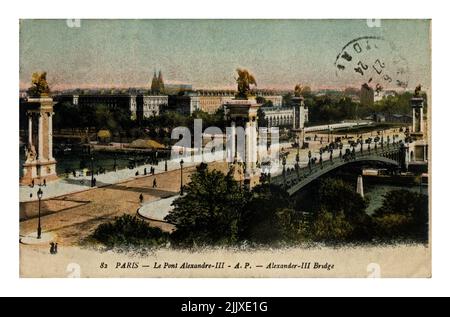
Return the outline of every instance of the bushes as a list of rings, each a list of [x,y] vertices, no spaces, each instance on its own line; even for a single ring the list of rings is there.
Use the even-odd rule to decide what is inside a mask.
[[[394,238],[413,239],[421,241],[428,241],[428,197],[420,194],[405,190],[396,190],[388,193],[384,196],[383,205],[375,212],[374,216],[375,228],[377,236],[382,239]]]
[[[174,210],[165,219],[176,225],[177,229],[171,234],[163,232],[158,228],[150,227],[147,222],[134,216],[126,215],[116,218],[111,222],[99,225],[93,234],[93,239],[110,247],[132,246],[137,247],[156,247],[164,245],[170,240],[172,245],[180,247],[207,246],[231,246],[249,242],[252,245],[279,245],[306,242],[324,242],[328,244],[355,243],[374,241],[397,241],[402,240],[422,242],[428,239],[428,202],[426,196],[403,190],[390,192],[385,195],[382,207],[377,210],[373,216],[366,215],[365,210],[367,202],[354,192],[353,188],[340,180],[325,180],[320,183],[316,197],[316,207],[310,212],[302,213],[293,209],[290,196],[281,188],[275,185],[263,184],[255,187],[251,192],[241,189],[238,183],[231,176],[209,170],[203,165],[192,177],[192,181],[186,186],[186,194],[174,201]]]
[[[95,240],[104,244],[109,247],[138,246],[155,247],[163,245],[168,242],[168,234],[162,231],[160,228],[150,227],[147,222],[138,218],[138,217],[125,214],[125,215],[115,218],[113,222],[101,224],[96,228],[92,236]]]

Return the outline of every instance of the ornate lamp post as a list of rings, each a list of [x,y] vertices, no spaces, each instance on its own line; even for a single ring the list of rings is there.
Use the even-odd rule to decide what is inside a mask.
[[[181,178],[180,187],[180,195],[181,197],[184,193],[183,188],[183,166],[184,162],[183,159],[181,159],[180,164],[180,171],[181,175],[180,173]]]
[[[41,230],[42,232],[41,225],[41,201],[43,194],[43,192],[40,187],[37,193],[38,199],[38,220],[37,235],[37,239],[41,239]]]
[[[333,149],[331,149],[330,152],[330,162],[333,163]]]
[[[312,154],[310,149],[308,152],[308,166],[311,173],[312,168],[311,164],[311,160]]]
[[[91,158],[90,156],[91,164],[91,187],[94,187],[94,158],[92,152],[91,153]]]
[[[323,160],[322,155],[323,151],[321,147],[319,151],[320,156],[319,160],[321,168],[323,168]]]

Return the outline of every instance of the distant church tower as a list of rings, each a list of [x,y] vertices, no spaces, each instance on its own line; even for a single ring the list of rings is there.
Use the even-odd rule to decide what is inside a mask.
[[[152,80],[151,86],[151,90],[152,94],[159,94],[164,92],[164,84],[161,70],[160,69],[158,76],[156,76],[156,70],[154,73]]]
[[[158,75],[158,79],[159,91],[160,93],[164,93],[165,88],[164,85],[162,74],[161,70],[160,70]]]

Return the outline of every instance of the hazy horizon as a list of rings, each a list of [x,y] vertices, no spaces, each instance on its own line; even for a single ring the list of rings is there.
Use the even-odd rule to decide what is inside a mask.
[[[400,55],[407,65],[408,89],[412,89],[420,83],[426,91],[430,88],[431,72],[430,20],[381,20],[381,27],[368,27],[366,20],[81,20],[81,27],[69,27],[65,20],[20,20],[20,90],[29,87],[32,73],[38,71],[47,71],[51,89],[58,90],[81,88],[111,88],[150,87],[153,72],[161,70],[166,84],[191,84],[194,89],[235,89],[235,68],[246,68],[255,76],[259,89],[292,89],[298,82],[314,89],[341,89],[347,87],[360,87],[366,80],[353,72],[336,75],[335,59],[345,44],[354,39],[364,36],[381,37],[396,47],[380,48],[375,57],[383,59],[394,54]],[[384,89],[394,89],[395,85],[385,84]]]

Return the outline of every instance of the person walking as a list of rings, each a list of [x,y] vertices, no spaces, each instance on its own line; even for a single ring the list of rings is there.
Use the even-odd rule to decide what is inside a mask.
[[[142,192],[139,197],[139,200],[142,205],[143,199],[144,198]]]
[[[153,183],[153,188],[156,188],[157,187],[157,183],[156,178],[154,178]]]

